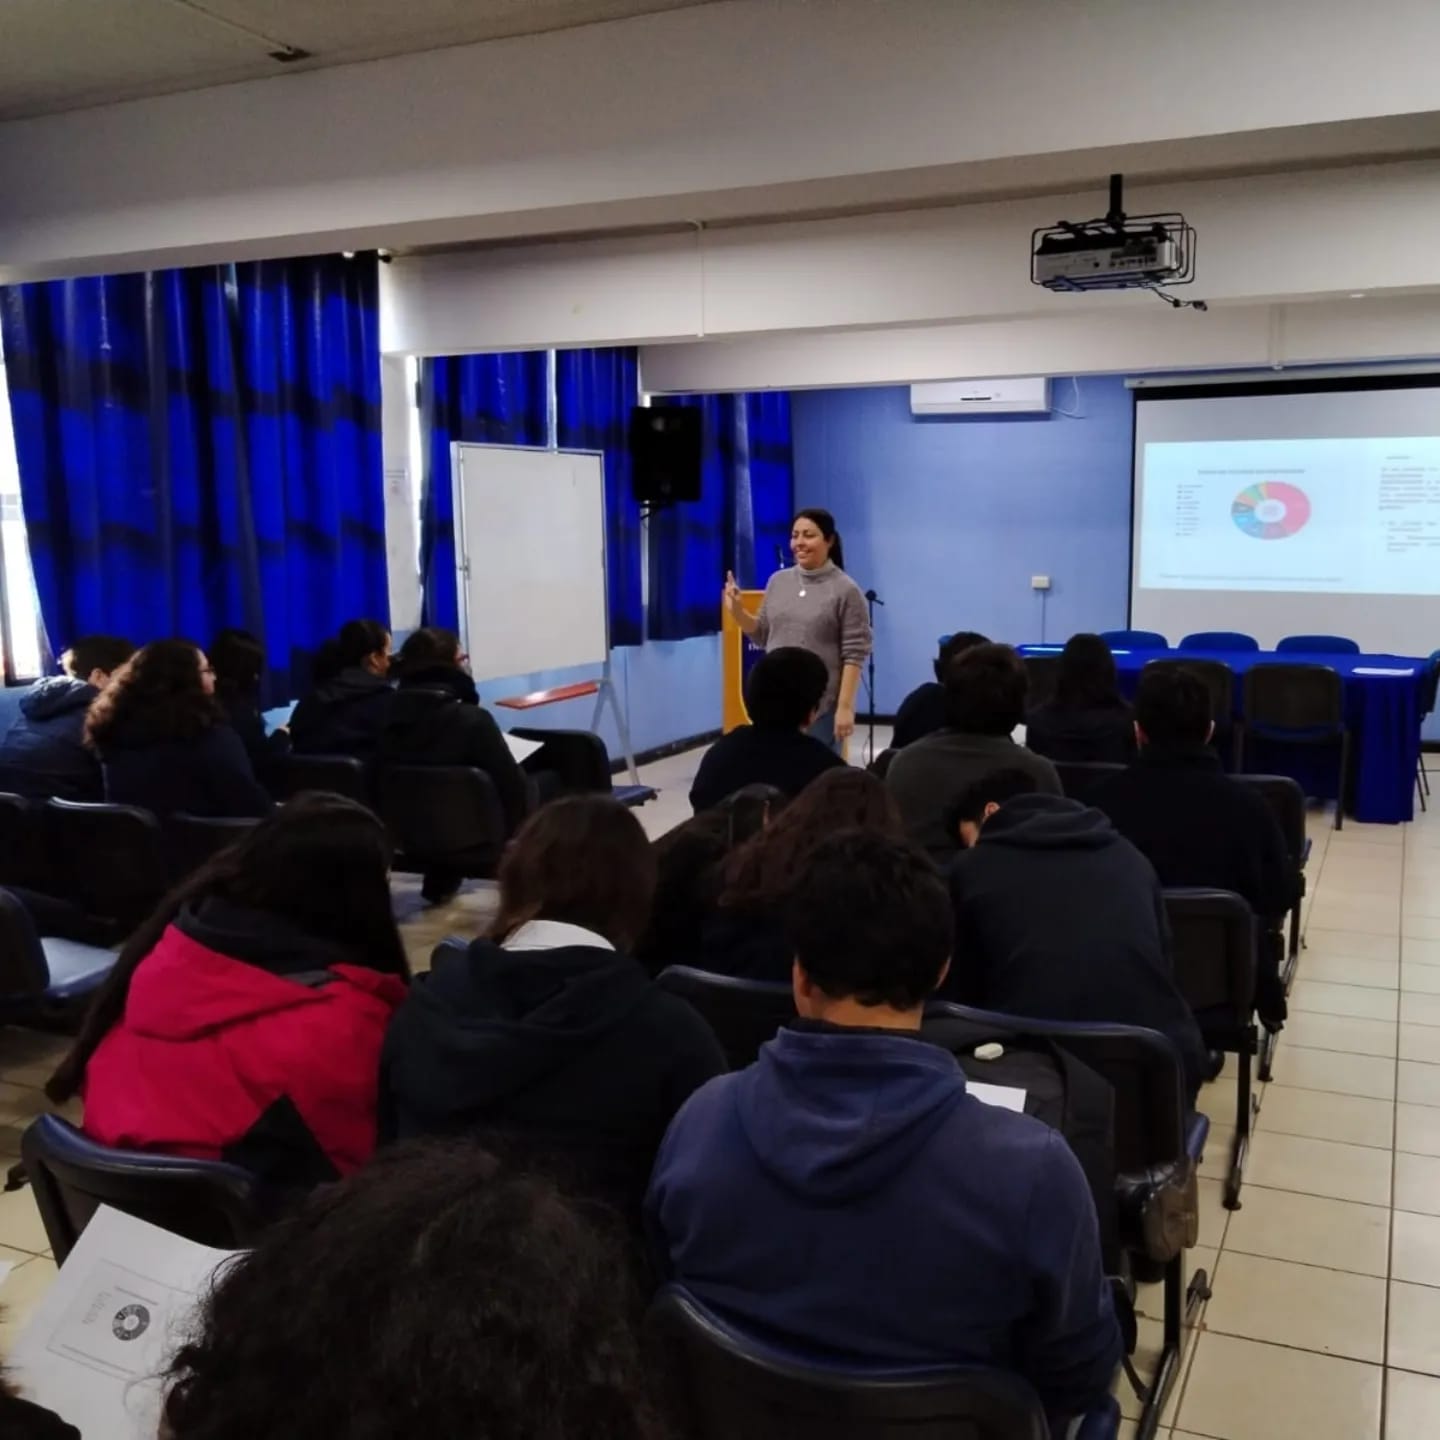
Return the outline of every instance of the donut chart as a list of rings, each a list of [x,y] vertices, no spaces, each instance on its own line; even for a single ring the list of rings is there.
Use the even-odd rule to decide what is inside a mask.
[[[1232,503],[1231,518],[1242,532],[1256,539],[1275,540],[1288,538],[1302,529],[1310,519],[1310,502],[1305,492],[1294,485],[1280,481],[1261,481],[1247,487],[1238,494]]]

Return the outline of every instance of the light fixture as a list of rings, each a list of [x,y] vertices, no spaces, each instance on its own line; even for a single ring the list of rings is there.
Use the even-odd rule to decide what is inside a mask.
[[[343,257],[349,260],[355,258],[355,250],[345,250],[341,252]]]
[[[1350,292],[1349,298],[1354,299],[1360,299],[1365,298],[1367,292]]]

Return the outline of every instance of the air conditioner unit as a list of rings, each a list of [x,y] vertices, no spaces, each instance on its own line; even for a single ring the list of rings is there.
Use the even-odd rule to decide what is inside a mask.
[[[1050,411],[1049,380],[1043,377],[997,380],[970,380],[913,384],[910,388],[910,409],[914,415],[947,415],[1046,414]]]

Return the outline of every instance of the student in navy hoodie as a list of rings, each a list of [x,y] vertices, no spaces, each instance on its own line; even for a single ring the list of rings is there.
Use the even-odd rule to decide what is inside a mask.
[[[100,801],[103,787],[99,762],[83,741],[87,712],[110,678],[134,654],[135,646],[125,638],[97,635],[78,639],[62,657],[63,675],[41,679],[21,697],[19,714],[0,745],[0,790],[40,799],[55,797],[79,801]]]
[[[904,841],[850,831],[818,846],[787,907],[797,1018],[764,1047],[756,1064],[704,1086],[676,1117],[660,1150],[646,1203],[647,1227],[664,1270],[722,1320],[776,1347],[814,1361],[889,1369],[985,1366],[1016,1373],[1035,1387],[1052,1418],[1062,1422],[1103,1404],[1123,1347],[1101,1265],[1097,1219],[1083,1172],[1060,1134],[1030,1117],[987,1106],[970,1095],[954,1056],[919,1036],[924,1004],[947,972],[953,925],[945,886],[927,857]]]

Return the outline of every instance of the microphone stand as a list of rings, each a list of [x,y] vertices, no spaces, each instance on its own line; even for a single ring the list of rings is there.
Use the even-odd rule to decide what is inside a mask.
[[[867,664],[867,684],[869,703],[868,744],[868,764],[873,765],[876,759],[875,748],[875,680],[876,670],[874,636],[875,624],[875,606],[884,606],[885,602],[880,599],[875,589],[871,588],[863,593],[867,603],[872,642]]]

